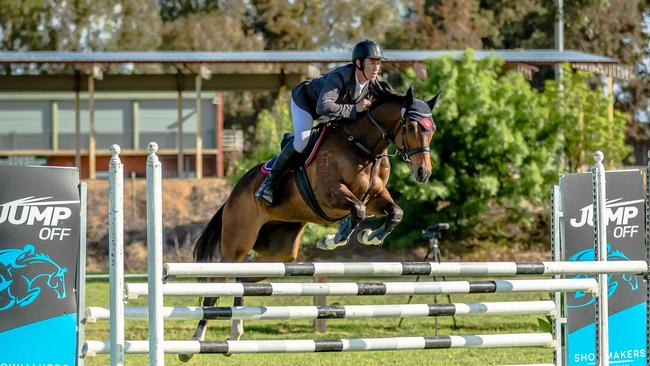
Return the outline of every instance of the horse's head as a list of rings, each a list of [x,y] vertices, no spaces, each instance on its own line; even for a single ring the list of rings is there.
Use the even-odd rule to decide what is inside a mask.
[[[441,93],[439,93],[427,102],[414,98],[412,89],[409,88],[404,98],[404,110],[400,125],[395,134],[395,144],[403,159],[408,162],[411,168],[411,174],[414,179],[419,182],[424,182],[429,179],[432,170],[430,158],[429,146],[436,131],[436,126],[432,116],[432,111],[436,104]]]
[[[59,267],[57,271],[51,274],[50,275],[47,282],[48,287],[49,287],[55,291],[58,299],[62,299],[66,298],[65,275],[69,269]]]

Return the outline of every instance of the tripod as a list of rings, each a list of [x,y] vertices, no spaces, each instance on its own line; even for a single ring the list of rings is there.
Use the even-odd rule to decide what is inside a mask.
[[[441,253],[439,245],[439,241],[442,236],[442,231],[449,229],[449,223],[440,223],[428,227],[422,231],[422,237],[429,240],[429,247],[423,261],[427,262],[431,256],[434,262],[440,263],[441,259]],[[438,336],[438,317],[434,317],[435,327],[435,335]],[[433,276],[433,281],[438,281],[439,278],[444,281],[447,279],[443,276]],[[453,322],[453,329],[457,329],[457,325],[455,316],[452,316]],[[437,295],[433,295],[434,304],[437,304]],[[411,303],[413,295],[410,295],[408,299],[407,304]],[[451,296],[447,294],[448,303],[452,303]],[[402,325],[404,318],[400,318],[399,327]],[[416,278],[415,282],[419,282],[420,277],[419,274]]]

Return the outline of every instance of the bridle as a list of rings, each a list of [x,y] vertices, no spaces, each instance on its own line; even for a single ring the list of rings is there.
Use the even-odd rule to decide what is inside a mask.
[[[410,165],[412,164],[410,157],[416,154],[421,153],[430,152],[430,146],[423,146],[412,149],[408,149],[406,138],[407,121],[405,117],[405,113],[401,115],[400,124],[395,134],[396,135],[398,130],[402,129],[402,148],[394,141],[394,136],[390,136],[386,131],[376,120],[372,115],[369,109],[367,113],[368,118],[375,127],[381,134],[384,140],[395,146],[396,150],[395,155],[399,155],[402,159]]]

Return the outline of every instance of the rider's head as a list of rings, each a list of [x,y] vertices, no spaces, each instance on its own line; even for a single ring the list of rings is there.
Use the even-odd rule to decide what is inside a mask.
[[[367,39],[356,44],[353,50],[352,59],[356,69],[361,72],[361,75],[367,80],[375,80],[380,70],[382,60],[385,60],[382,48],[377,42]]]

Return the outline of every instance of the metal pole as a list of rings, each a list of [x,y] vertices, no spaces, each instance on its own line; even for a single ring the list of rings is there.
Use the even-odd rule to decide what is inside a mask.
[[[595,253],[599,261],[603,262],[607,261],[607,229],[606,206],[606,180],[605,169],[602,162],[604,157],[602,152],[598,151],[594,154],[595,164],[592,168],[592,174],[594,201],[594,209]],[[598,274],[598,281],[599,286],[598,295],[598,300],[596,304],[596,336],[597,340],[596,349],[596,364],[602,366],[609,366],[608,335],[608,274]]]
[[[161,164],[156,154],[158,147],[157,143],[150,142],[148,147],[149,155],[147,161],[147,234],[148,260],[148,285],[149,297],[148,301],[149,317],[149,344],[150,366],[159,366],[164,365],[164,328],[162,308],[163,304],[163,295],[162,290],[163,278],[162,208],[162,185]]]
[[[75,166],[79,169],[81,174],[81,135],[80,128],[81,130],[80,113],[80,94],[81,84],[80,75],[79,71],[76,71],[74,79],[75,91]]]
[[[563,0],[556,0],[557,11],[556,15],[554,39],[555,47],[558,51],[564,51],[564,44],[563,21]],[[555,78],[559,85],[562,90],[561,82],[562,70],[561,64],[557,63],[554,65],[555,73]]]
[[[110,149],[112,156],[109,165],[109,252],[110,264],[109,268],[110,288],[110,305],[111,309],[110,328],[110,366],[124,365],[124,252],[123,234],[124,230],[123,221],[123,166],[118,155],[122,149],[117,145],[112,145]]]
[[[554,185],[551,192],[552,215],[551,226],[551,248],[554,261],[558,262],[561,261],[560,240],[560,230],[562,214],[561,205],[561,195],[560,186]],[[562,350],[562,292],[556,292],[553,294],[553,298],[555,305],[555,310],[553,322],[553,335],[555,340],[554,361],[556,366],[562,366],[564,356]],[[560,279],[561,275],[555,275],[554,279]]]
[[[85,316],[86,312],[85,306],[86,282],[86,238],[87,216],[87,184],[82,182],[79,186],[80,190],[80,215],[79,238],[79,243],[80,247],[79,252],[78,289],[77,298],[78,303],[77,324],[78,328],[77,337],[77,350],[78,354],[77,361],[77,366],[84,366],[84,361],[82,351],[85,340],[85,328],[86,320]]]

